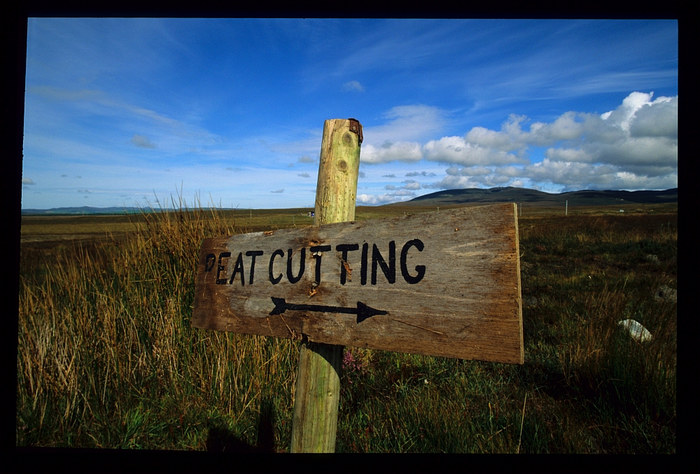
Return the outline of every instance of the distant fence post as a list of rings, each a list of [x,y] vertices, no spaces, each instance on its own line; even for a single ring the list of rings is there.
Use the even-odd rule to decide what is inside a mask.
[[[328,453],[335,451],[338,409],[340,394],[340,377],[344,346],[303,341],[300,350],[296,384],[290,452]],[[362,137],[362,125],[355,119],[329,119],[324,122],[316,196],[314,225],[353,221],[355,217],[356,195]]]

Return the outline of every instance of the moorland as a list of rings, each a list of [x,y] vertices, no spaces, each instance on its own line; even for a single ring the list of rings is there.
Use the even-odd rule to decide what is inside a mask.
[[[677,282],[677,203],[632,203],[603,206],[558,206],[530,204],[520,207],[519,221],[525,362],[522,366],[345,347],[336,452],[356,453],[676,453]],[[202,238],[312,224],[309,209],[245,210],[190,209],[181,203],[167,212],[118,215],[22,216],[17,353],[16,445],[22,447],[61,447],[254,452],[288,452],[299,344],[292,340],[201,330],[190,327],[197,254]],[[404,213],[437,212],[444,208],[414,204],[357,208],[357,219],[372,219]],[[653,335],[650,341],[635,340],[617,322],[634,318]]]

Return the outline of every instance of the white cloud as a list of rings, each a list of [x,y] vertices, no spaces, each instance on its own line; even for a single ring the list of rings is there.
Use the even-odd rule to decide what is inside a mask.
[[[511,152],[516,151],[518,155],[524,154],[529,146],[548,146],[564,141],[577,141],[582,137],[585,131],[585,125],[584,118],[576,112],[566,112],[557,118],[551,123],[535,122],[529,125],[529,131],[522,128],[529,120],[526,116],[511,114],[498,131],[491,130],[481,127],[473,127],[465,136],[465,141],[471,144],[500,151]]]
[[[407,177],[414,177],[418,176],[429,177],[437,176],[434,172],[423,171],[417,172],[409,172],[404,175]]]
[[[393,107],[383,114],[383,118],[388,121],[382,125],[363,128],[363,149],[369,145],[376,147],[398,144],[406,142],[411,143],[426,139],[440,132],[446,121],[446,112],[439,108],[420,104],[406,105]]]
[[[582,121],[577,121],[577,114],[574,112],[566,112],[550,124],[546,124],[538,122],[531,125],[530,130],[530,136],[527,141],[528,144],[541,145],[555,143],[559,141],[570,141],[579,139],[584,131],[584,125]]]
[[[585,151],[580,149],[566,148],[550,148],[546,150],[545,155],[549,160],[553,161],[576,162],[590,162],[595,158]]]
[[[508,164],[522,162],[525,160],[498,148],[492,148],[469,142],[465,138],[454,136],[450,136],[436,140],[432,140],[425,144],[423,148],[425,159],[445,163],[454,163],[467,166],[474,165],[487,165]]]
[[[487,187],[510,185],[514,185],[512,182],[513,176],[510,172],[502,172],[511,170],[512,166],[503,168],[496,167],[492,170],[487,168],[474,167],[459,169],[451,168],[447,170],[447,175],[440,181],[422,186],[425,188],[450,189],[457,189]]]
[[[678,96],[672,97],[662,97],[652,100],[653,93],[632,92],[617,109],[602,114],[598,122],[595,117],[591,117],[589,125],[599,132],[603,131],[606,135],[607,140],[599,140],[610,143],[614,143],[619,147],[625,147],[638,150],[643,147],[656,143],[666,147],[675,145],[677,141],[678,123]],[[642,142],[635,141],[638,139],[649,139]],[[673,157],[677,157],[677,153],[673,153]]]
[[[537,184],[561,186],[567,189],[617,189],[667,188],[677,186],[678,131],[678,96],[653,98],[653,93],[631,92],[614,110],[601,114],[567,111],[550,122],[531,122],[527,116],[511,114],[497,131],[480,126],[474,127],[463,136],[448,136],[428,141],[422,145],[417,141],[407,142],[387,142],[381,147],[369,145],[362,159],[368,163],[386,163],[392,161],[415,162],[425,160],[452,165],[445,170],[446,175],[442,180],[421,186],[444,189],[486,186]],[[424,114],[428,109],[397,109],[388,116],[417,117],[406,112],[421,110]],[[542,159],[533,155],[536,149],[545,148]]]
[[[677,142],[678,96],[653,98],[653,93],[633,92],[623,99],[618,107],[604,114],[568,111],[548,122],[532,121],[527,116],[510,114],[498,130],[475,126],[462,136],[446,136],[421,143],[419,136],[424,131],[431,130],[432,124],[421,127],[413,120],[419,117],[431,117],[431,108],[418,107],[396,108],[385,116],[392,120],[386,126],[374,128],[384,134],[385,142],[363,143],[362,162],[383,165],[391,162],[414,163],[424,160],[447,165],[443,176],[432,182],[423,183],[410,179],[399,183],[382,183],[385,192],[366,192],[358,195],[357,204],[376,205],[412,199],[420,189],[450,189],[507,186],[529,187],[553,192],[586,189],[665,189],[677,187],[678,146]],[[399,130],[401,122],[415,126],[411,140],[389,140],[389,133],[392,129]],[[405,177],[438,176],[434,173],[413,171],[404,173]],[[396,178],[396,174],[382,170],[377,173],[385,178]]]
[[[636,111],[634,120],[630,126],[630,135],[633,137],[664,137],[672,139],[676,138],[678,133],[678,96],[671,98],[665,97],[661,97],[650,103],[647,103]]]
[[[374,205],[379,204],[379,197],[375,195],[367,194],[363,193],[357,195],[356,200],[357,204],[364,205]],[[385,201],[388,202],[394,202],[392,201]]]
[[[420,183],[414,180],[406,180],[408,181],[404,181],[404,184],[403,189],[410,190],[419,190],[421,187]]]
[[[390,162],[395,161],[413,162],[421,160],[423,157],[420,144],[415,142],[402,142],[392,143],[386,142],[379,147],[369,144],[363,144],[361,148],[361,161],[364,163],[373,164]]]
[[[406,190],[396,190],[395,192],[378,195],[362,193],[357,195],[356,202],[361,205],[378,205],[409,200],[416,196],[414,192]]]
[[[465,136],[465,141],[473,145],[505,151],[510,151],[518,147],[509,135],[505,133],[491,130],[479,126],[471,129]]]
[[[478,187],[480,183],[470,177],[465,176],[453,175],[449,175],[444,177],[441,181],[424,186],[425,188],[446,189],[460,189]]]
[[[627,96],[619,107],[613,111],[606,112],[601,117],[612,125],[616,125],[628,133],[631,121],[634,119],[635,114],[640,108],[649,103],[653,93],[648,94],[639,92],[633,92]]]
[[[488,168],[480,166],[475,166],[464,168],[459,168],[456,166],[450,166],[446,171],[447,174],[453,176],[473,176],[486,175],[492,172],[492,170]]]
[[[374,164],[396,161],[412,162],[423,159],[423,152],[419,140],[427,138],[441,130],[445,121],[445,112],[436,107],[418,104],[419,105],[404,105],[393,107],[382,116],[389,121],[382,125],[363,128],[363,140],[360,157],[363,163]]]
[[[678,186],[675,170],[669,173],[656,175],[644,174],[639,174],[622,169],[616,165],[553,161],[546,159],[542,161],[529,166],[524,169],[522,175],[531,181],[552,183],[563,187],[563,190],[594,189],[666,189]]]
[[[596,161],[603,163],[608,163],[628,167],[655,165],[663,166],[676,165],[678,152],[676,141],[663,138],[643,137],[641,138],[630,138],[622,139],[616,143],[612,144],[603,144],[591,150],[592,153],[596,153]],[[594,147],[590,146],[586,147],[590,149]]]
[[[343,84],[343,90],[345,91],[364,92],[364,88],[360,82],[355,80],[352,80],[347,82]]]

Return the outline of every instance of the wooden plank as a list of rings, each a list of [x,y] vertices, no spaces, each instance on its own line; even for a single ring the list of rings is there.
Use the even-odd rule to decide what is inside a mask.
[[[440,356],[523,364],[522,312],[516,206],[512,204],[495,204],[392,218],[236,235],[232,237],[208,239],[203,242],[199,256],[192,326],[202,328],[307,340],[325,343]]]

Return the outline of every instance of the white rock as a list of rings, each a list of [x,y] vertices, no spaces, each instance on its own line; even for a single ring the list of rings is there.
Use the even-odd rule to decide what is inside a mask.
[[[632,338],[638,341],[642,342],[646,342],[652,340],[652,334],[642,325],[637,321],[633,319],[626,319],[618,322],[617,324],[627,330]]]

